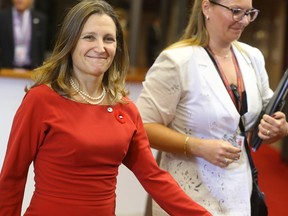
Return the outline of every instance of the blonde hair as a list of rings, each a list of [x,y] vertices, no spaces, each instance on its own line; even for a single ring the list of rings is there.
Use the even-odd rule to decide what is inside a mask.
[[[59,31],[58,36],[52,54],[43,65],[35,69],[32,75],[34,83],[30,88],[43,84],[50,84],[52,89],[59,94],[64,96],[71,97],[71,86],[69,81],[72,74],[72,60],[71,53],[74,49],[78,41],[84,25],[89,17],[94,14],[105,14],[111,17],[115,24],[116,28],[116,35],[117,45],[115,57],[110,68],[105,72],[102,83],[105,88],[113,103],[118,102],[124,102],[120,99],[128,94],[125,88],[125,80],[129,65],[129,60],[128,53],[124,38],[123,31],[115,11],[108,3],[103,0],[82,0],[71,9],[65,17]]]
[[[205,25],[205,19],[204,15],[202,11],[202,1],[204,0],[195,0],[192,9],[188,24],[184,32],[179,41],[167,47],[169,48],[166,49],[169,49],[186,46],[191,46],[196,45],[205,47],[208,45],[209,41],[209,37],[208,32]]]

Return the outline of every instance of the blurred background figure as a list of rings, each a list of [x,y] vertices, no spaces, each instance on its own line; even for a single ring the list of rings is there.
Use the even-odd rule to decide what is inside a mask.
[[[127,44],[128,42],[129,31],[128,27],[129,29],[128,22],[128,15],[126,10],[119,7],[115,9],[116,12],[118,16],[120,24],[123,30],[124,38],[126,42]]]
[[[159,49],[161,34],[161,24],[160,17],[156,16],[153,20],[151,24],[148,29],[148,37],[147,52],[147,56],[148,66],[151,67],[159,53]]]
[[[43,14],[33,9],[34,0],[11,0],[12,5],[0,11],[0,63],[2,68],[17,68],[32,69],[42,64],[45,55],[46,47],[46,32],[47,34],[46,25],[46,15]]]

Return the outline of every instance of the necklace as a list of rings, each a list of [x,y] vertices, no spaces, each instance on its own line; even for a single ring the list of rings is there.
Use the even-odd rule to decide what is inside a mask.
[[[234,90],[232,89],[232,85],[230,85],[225,75],[221,66],[215,57],[215,55],[209,47],[207,47],[206,51],[207,51],[217,70],[228,92],[230,96],[238,111],[241,112],[242,98],[243,84],[243,80],[241,72],[236,58],[234,53],[232,51],[232,58],[234,66],[236,71],[237,79],[237,86],[233,85],[236,87],[237,94],[240,95],[236,98],[234,94]]]
[[[70,78],[70,83],[72,87],[79,95],[83,100],[89,104],[96,105],[101,103],[105,97],[106,95],[106,91],[103,85],[102,86],[102,93],[97,97],[93,97],[89,95],[89,94],[84,91],[80,90],[79,85],[76,84],[72,78]]]
[[[213,53],[214,56],[220,58],[224,59],[225,60],[229,59],[227,58],[231,56],[231,48],[230,50],[227,54],[223,55],[216,54],[216,53],[212,51],[212,50],[209,46],[207,47],[211,53]]]
[[[222,54],[222,56],[214,53],[214,56],[220,58],[224,59],[225,60],[229,59],[227,58],[230,57],[230,53],[227,54],[223,56]],[[211,49],[210,51],[212,52]]]

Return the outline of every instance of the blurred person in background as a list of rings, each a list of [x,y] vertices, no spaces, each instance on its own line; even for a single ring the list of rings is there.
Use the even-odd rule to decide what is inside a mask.
[[[16,68],[33,69],[38,66],[42,64],[44,59],[47,45],[46,37],[47,31],[47,20],[46,15],[35,10],[33,10],[33,0],[12,0],[12,5],[9,7],[7,7],[0,12],[0,67],[5,68]]]

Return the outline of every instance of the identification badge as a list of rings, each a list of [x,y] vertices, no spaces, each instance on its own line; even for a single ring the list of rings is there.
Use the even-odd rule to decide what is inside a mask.
[[[244,143],[245,137],[240,135],[237,135],[236,138],[237,148],[238,146],[241,150],[244,145]]]
[[[26,47],[22,45],[19,45],[15,47],[15,64],[18,65],[24,65],[25,63],[27,53],[27,49]]]
[[[240,158],[234,160],[229,167],[232,168],[236,166],[238,166],[244,162],[245,144],[245,137],[236,133],[232,135],[230,135],[230,136],[226,134],[224,135],[223,140],[227,141],[233,145],[235,147],[239,148],[241,150],[240,157]]]

